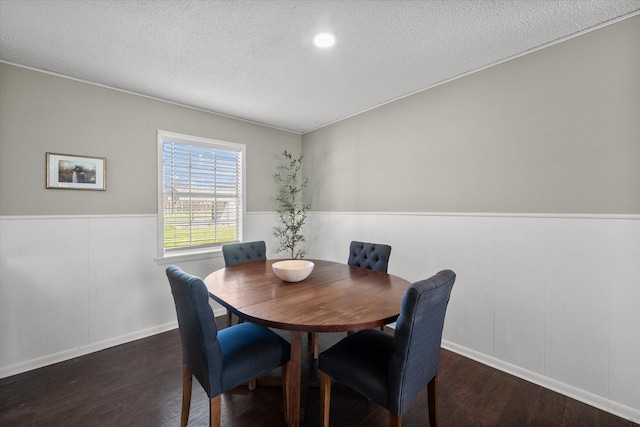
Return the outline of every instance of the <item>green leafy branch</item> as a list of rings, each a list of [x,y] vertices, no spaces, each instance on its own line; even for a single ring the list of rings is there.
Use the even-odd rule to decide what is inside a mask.
[[[302,202],[302,194],[308,185],[308,178],[302,176],[302,154],[295,157],[285,149],[282,153],[284,164],[278,167],[274,176],[279,185],[279,189],[276,198],[278,205],[277,211],[281,225],[274,228],[274,235],[278,240],[278,246],[275,252],[289,252],[291,259],[302,258],[306,255],[307,251],[299,246],[306,241],[302,231],[307,216],[306,212],[311,206]]]

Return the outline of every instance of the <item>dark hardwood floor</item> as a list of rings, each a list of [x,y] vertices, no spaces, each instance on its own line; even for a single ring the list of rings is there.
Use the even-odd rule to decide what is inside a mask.
[[[182,370],[179,335],[175,330],[0,380],[0,426],[180,426]],[[443,349],[439,377],[439,399],[440,423],[442,427],[491,426],[523,426],[638,427],[638,425]],[[224,394],[222,402],[222,426],[284,426],[281,388],[259,382],[256,390],[251,393],[244,385]],[[331,425],[336,427],[351,426],[372,427],[389,425],[385,410],[345,387],[334,386],[332,390]],[[208,421],[208,399],[195,379],[189,426],[206,425]],[[403,416],[403,426],[428,426],[426,388]],[[302,395],[304,410],[304,426],[318,426],[319,390],[310,386]],[[345,335],[341,334],[320,334],[321,348],[325,348]],[[310,380],[318,379],[314,364],[309,361],[303,367]]]

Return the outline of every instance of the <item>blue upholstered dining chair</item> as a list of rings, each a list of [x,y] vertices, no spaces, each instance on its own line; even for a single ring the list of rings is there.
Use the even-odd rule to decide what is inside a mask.
[[[248,322],[223,329],[218,332],[212,308],[209,304],[209,295],[205,284],[200,278],[187,274],[177,267],[171,266],[166,270],[175,304],[182,346],[183,366],[183,388],[181,426],[187,426],[190,406],[193,375],[198,380],[210,399],[210,426],[220,426],[221,410],[221,394],[260,375],[264,374],[282,366],[284,394],[284,411],[288,414],[288,388],[289,384],[288,365],[290,354],[290,345],[286,340],[264,327]]]
[[[391,246],[385,244],[369,243],[368,242],[352,241],[350,244],[350,248],[348,260],[348,265],[371,269],[372,270],[386,273],[388,269],[388,265],[391,251]]]
[[[437,379],[442,333],[447,306],[456,276],[452,270],[444,270],[429,278],[414,283],[407,288],[403,297],[400,315],[396,323],[396,330],[393,336],[376,329],[366,330],[350,335],[319,355],[318,364],[320,375],[321,426],[329,426],[331,379],[351,388],[387,409],[391,427],[401,427],[402,415],[423,388],[428,384],[428,403],[430,427],[438,426],[437,399]]]
[[[391,250],[391,245],[356,241],[352,241],[350,244],[348,260],[348,265],[358,267],[365,268],[375,271],[387,273]],[[318,337],[317,333],[311,333],[313,358],[317,360],[318,354]],[[380,329],[384,330],[384,326]]]
[[[264,241],[252,241],[254,242],[232,243],[223,245],[222,250],[226,268],[237,264],[260,260],[266,260],[266,245]]]
[[[235,265],[253,261],[266,260],[266,243],[263,241],[254,241],[252,242],[236,243],[226,244],[222,246],[222,250],[225,263],[225,267],[230,267]],[[227,314],[227,326],[232,326],[232,313],[228,309]],[[239,323],[241,323],[243,319],[239,318]]]

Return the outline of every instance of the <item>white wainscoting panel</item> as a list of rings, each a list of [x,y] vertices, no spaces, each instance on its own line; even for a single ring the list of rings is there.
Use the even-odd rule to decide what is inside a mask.
[[[311,257],[346,262],[351,239],[392,244],[389,272],[412,281],[423,279],[445,268],[454,270],[458,277],[453,290],[444,330],[444,343],[458,352],[629,419],[640,422],[640,216],[599,216],[378,213],[333,213],[313,212],[308,233]]]
[[[458,274],[445,324],[444,344],[463,354],[640,423],[640,216],[584,216],[387,213],[335,213],[310,212],[306,229],[310,257],[346,262],[351,239],[392,244],[389,272],[415,282],[448,267]],[[156,215],[124,215],[120,216],[0,217],[0,377],[4,377],[175,328],[175,311],[164,272],[167,263],[156,262]],[[278,222],[274,212],[247,213],[245,240],[266,240],[269,258],[285,257],[276,253],[272,227]],[[193,274],[203,276],[224,265],[219,254],[207,259],[175,263]],[[225,311],[214,304],[217,316]]]
[[[0,223],[0,375],[4,377],[146,336],[175,327],[175,313],[163,270],[154,260],[156,236],[156,215],[148,216],[128,216],[2,217]]]
[[[115,215],[111,216],[44,216],[0,217],[0,377],[5,377],[155,334],[177,327],[174,305],[164,270],[170,262],[156,262],[157,215]],[[253,239],[271,239],[276,213],[246,214],[246,234]],[[222,267],[224,263],[219,253],[206,259],[172,262],[190,273],[201,276]],[[222,315],[226,310],[212,302],[216,315]]]

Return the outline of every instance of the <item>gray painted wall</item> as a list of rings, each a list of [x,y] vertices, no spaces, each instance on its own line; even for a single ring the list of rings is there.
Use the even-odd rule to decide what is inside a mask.
[[[156,133],[158,129],[245,144],[247,148],[247,211],[273,211],[275,206],[273,198],[277,188],[272,176],[280,161],[280,153],[285,149],[296,152],[300,150],[301,139],[299,135],[123,92],[6,64],[0,62],[0,215],[149,214],[157,212],[157,144]],[[107,157],[107,191],[45,190],[45,155],[47,151],[63,153]]]
[[[448,267],[458,274],[445,324],[444,345],[455,351],[633,421],[640,420],[638,313],[640,272],[640,17],[634,17],[385,105],[302,136],[305,172],[311,180],[309,199],[313,207],[308,238],[312,257],[344,261],[350,239],[383,242],[393,246],[389,272],[414,281]]]
[[[640,33],[640,15],[399,100],[304,135],[302,140],[307,172],[311,183],[309,197],[314,211],[370,212],[593,213],[640,214]]]
[[[164,272],[169,261],[194,274],[204,275],[223,266],[221,252],[216,251],[195,259],[180,258],[157,262],[157,137],[157,129],[246,144],[247,164],[247,211],[244,233],[246,238],[271,242],[273,196],[278,188],[272,176],[280,162],[282,149],[300,152],[302,139],[299,135],[12,65],[0,63],[0,378],[175,328],[175,311]],[[45,190],[45,155],[47,151],[107,157],[107,191]],[[40,315],[30,315],[27,306],[35,308]]]

